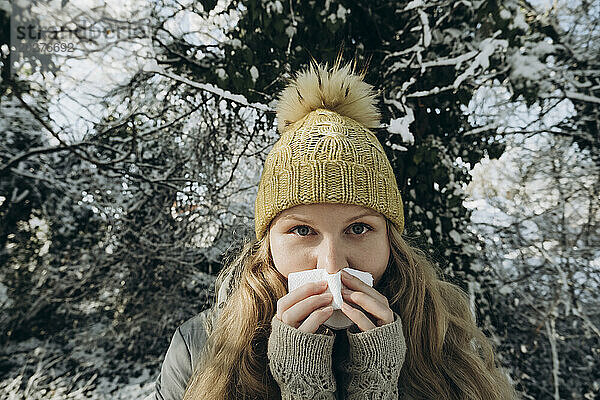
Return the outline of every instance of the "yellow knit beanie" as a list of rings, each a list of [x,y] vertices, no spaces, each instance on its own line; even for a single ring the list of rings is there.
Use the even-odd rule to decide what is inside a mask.
[[[384,215],[402,232],[404,225],[403,206],[394,173],[381,145],[371,129],[379,126],[380,115],[374,104],[376,94],[372,86],[363,81],[364,73],[356,75],[349,64],[340,68],[340,57],[331,69],[312,60],[309,68],[299,73],[282,92],[278,100],[277,118],[280,137],[266,158],[255,203],[255,231],[257,239],[262,238],[271,222],[279,212],[300,204],[327,203],[340,203],[369,207]]]

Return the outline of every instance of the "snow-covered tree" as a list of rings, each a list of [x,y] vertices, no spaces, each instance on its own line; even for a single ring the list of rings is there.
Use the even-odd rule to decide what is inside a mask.
[[[274,99],[292,72],[306,66],[310,56],[330,64],[341,49],[360,66],[368,65],[366,80],[381,89],[380,106],[385,120],[376,132],[393,164],[404,199],[407,235],[415,243],[426,248],[448,277],[468,290],[481,323],[497,338],[502,360],[527,396],[538,396],[551,384],[565,390],[558,379],[533,380],[539,371],[565,371],[552,360],[566,350],[559,336],[576,320],[583,325],[572,330],[579,338],[592,325],[598,326],[594,314],[575,315],[579,307],[573,302],[566,320],[565,299],[577,299],[585,312],[588,299],[583,295],[564,297],[552,308],[550,291],[567,289],[550,281],[538,286],[534,279],[547,279],[556,265],[576,280],[574,261],[591,255],[589,246],[560,259],[571,243],[563,240],[548,251],[546,243],[561,239],[555,228],[580,228],[580,238],[595,241],[579,220],[560,221],[557,214],[583,210],[584,199],[596,170],[577,170],[578,162],[598,166],[598,35],[593,20],[594,2],[584,0],[578,9],[556,7],[542,12],[523,0],[400,1],[176,1],[128,2],[119,15],[121,22],[145,27],[141,40],[71,38],[85,49],[60,65],[49,78],[33,73],[21,82],[8,77],[5,63],[2,70],[2,122],[12,137],[1,145],[0,240],[4,240],[2,281],[7,295],[3,307],[16,312],[0,321],[2,330],[48,338],[44,318],[28,322],[18,316],[34,308],[39,316],[53,316],[56,331],[97,322],[94,335],[77,339],[104,348],[107,357],[159,359],[175,326],[208,304],[209,274],[219,270],[225,253],[253,234],[253,202],[264,158],[277,137],[274,125]],[[484,158],[498,159],[517,133],[547,133],[547,146],[523,159],[522,169],[532,173],[512,176],[513,190],[526,187],[543,172],[547,182],[573,168],[572,183],[544,186],[557,199],[546,216],[529,215],[530,208],[512,211],[519,229],[482,234],[482,226],[472,229],[471,209],[464,207],[471,167]],[[543,326],[544,344],[538,352],[525,345],[526,353],[515,343],[535,343],[536,330],[515,333],[518,325],[533,318]],[[58,26],[71,22],[73,3],[47,2],[52,11],[44,14]],[[83,95],[87,87],[76,69],[90,69],[100,86]],[[541,248],[549,262],[541,269],[531,265],[531,255]],[[588,375],[570,390],[574,397],[599,390],[583,384]],[[515,271],[536,271],[527,279],[509,284]],[[560,120],[544,120],[554,109],[571,108]],[[528,124],[505,123],[532,113],[539,110]],[[574,358],[591,355],[570,340]],[[536,222],[538,236],[526,236],[522,231]],[[503,263],[505,254],[523,254],[508,266]],[[591,277],[597,265],[590,258],[584,273]],[[537,311],[528,306],[541,298],[544,304]],[[550,309],[558,312],[556,319],[541,317]],[[17,305],[15,298],[29,294],[30,298]],[[76,126],[69,111],[80,112]],[[591,32],[591,39],[584,42],[582,32]],[[108,20],[98,20],[97,27],[104,28]],[[498,245],[498,258],[490,256]],[[586,337],[584,345],[597,343]]]
[[[590,158],[588,151],[583,151],[568,138],[540,134],[519,142],[515,141],[499,160],[486,160],[473,170],[474,180],[471,189],[470,207],[474,207],[473,219],[475,230],[485,244],[482,257],[477,264],[491,279],[485,292],[492,311],[486,318],[486,323],[501,338],[503,354],[515,369],[515,375],[532,398],[539,398],[555,391],[560,397],[573,398],[597,393],[597,359],[594,355],[600,339],[600,318],[597,294],[600,289],[600,252],[597,245],[600,241],[600,202],[599,193],[600,171]]]
[[[475,126],[492,126],[507,139],[507,150],[498,160],[487,159],[473,168],[468,207],[473,209],[473,229],[481,239],[481,257],[473,263],[484,272],[487,282],[474,282],[470,290],[481,293],[490,310],[484,322],[495,335],[502,355],[514,369],[514,375],[527,398],[595,398],[600,390],[597,355],[600,344],[600,316],[597,311],[600,270],[598,246],[600,215],[600,170],[598,166],[598,73],[593,73],[598,57],[598,30],[594,18],[600,10],[597,5],[583,1],[573,8],[573,2],[557,2],[549,9],[523,8],[521,47],[506,57],[513,68],[509,87],[498,81],[492,81],[478,89],[467,112]],[[548,35],[542,42],[535,28]]]

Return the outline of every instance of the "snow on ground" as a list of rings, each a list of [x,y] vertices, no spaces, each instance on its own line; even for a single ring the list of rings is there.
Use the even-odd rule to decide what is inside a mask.
[[[0,347],[0,400],[57,400],[70,399],[74,400],[87,399],[101,400],[108,399],[125,400],[142,399],[154,392],[154,383],[159,373],[163,359],[175,328],[167,328],[167,336],[155,341],[164,348],[142,349],[149,354],[160,354],[130,361],[133,357],[123,353],[123,344],[127,345],[136,334],[128,330],[116,331],[112,319],[104,317],[92,317],[76,328],[64,329],[44,340],[33,337],[28,339],[11,341]],[[198,271],[184,281],[188,289],[197,288],[195,294],[200,298],[213,296],[215,276]],[[4,312],[3,305],[12,300],[7,296],[3,297],[0,289],[0,313]]]
[[[69,344],[63,345],[58,343],[32,338],[24,341],[7,345],[0,354],[0,400],[25,399],[29,400],[88,399],[142,399],[153,391],[155,379],[159,372],[161,359],[151,365],[135,364],[113,360],[101,349],[91,349],[82,344],[69,349]],[[84,334],[85,327],[80,333]]]

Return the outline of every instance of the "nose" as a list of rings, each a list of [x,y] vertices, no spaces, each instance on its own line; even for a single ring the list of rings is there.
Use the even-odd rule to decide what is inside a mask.
[[[336,242],[336,240],[332,238],[324,238],[316,249],[317,253],[317,268],[325,269],[328,274],[334,274],[344,268],[348,267],[348,252],[342,244]]]

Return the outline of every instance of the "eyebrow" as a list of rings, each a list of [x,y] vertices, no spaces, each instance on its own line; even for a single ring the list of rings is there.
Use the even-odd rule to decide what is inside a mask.
[[[379,216],[379,213],[378,213],[374,211],[366,211],[366,212],[350,218],[345,222],[348,223],[354,220],[367,216]],[[282,216],[282,220],[286,220],[293,219],[304,222],[308,223],[312,223],[313,222],[308,219],[306,219],[298,215],[294,214],[289,214],[283,217]]]

